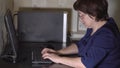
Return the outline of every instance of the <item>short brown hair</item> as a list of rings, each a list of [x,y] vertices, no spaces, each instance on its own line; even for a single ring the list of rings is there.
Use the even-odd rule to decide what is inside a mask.
[[[109,18],[108,13],[108,4],[107,0],[77,0],[74,4],[73,6],[75,10],[81,11],[89,15],[96,17],[96,21],[105,20],[107,20]]]

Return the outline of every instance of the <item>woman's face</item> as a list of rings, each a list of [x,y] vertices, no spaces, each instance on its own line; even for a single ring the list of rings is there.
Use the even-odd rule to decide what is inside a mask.
[[[83,23],[86,28],[92,28],[92,26],[95,21],[94,17],[91,16],[80,11],[78,11],[79,15],[79,16],[81,23]]]

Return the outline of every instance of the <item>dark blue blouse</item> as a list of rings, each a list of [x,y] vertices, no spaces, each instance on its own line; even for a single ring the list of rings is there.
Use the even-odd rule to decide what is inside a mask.
[[[90,35],[92,31],[92,29],[87,29],[87,31],[85,35],[80,41],[76,43],[78,47],[79,52],[78,54],[81,58],[81,60],[86,67],[87,68],[120,68],[120,46],[119,41],[120,43],[120,39],[119,35],[120,37],[119,31],[117,26],[112,18],[109,18],[106,24],[104,25],[93,34],[92,36]]]

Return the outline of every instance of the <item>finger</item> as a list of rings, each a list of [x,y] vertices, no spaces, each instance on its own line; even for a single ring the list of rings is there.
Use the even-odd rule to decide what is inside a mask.
[[[41,52],[41,54],[43,54],[47,52],[48,50],[48,48],[44,48]]]
[[[55,53],[56,51],[52,49],[46,48],[44,48],[41,53],[43,54],[46,53]]]
[[[42,55],[43,59],[49,59],[50,58],[50,54],[46,53]]]
[[[42,55],[43,58],[49,55],[47,52]]]

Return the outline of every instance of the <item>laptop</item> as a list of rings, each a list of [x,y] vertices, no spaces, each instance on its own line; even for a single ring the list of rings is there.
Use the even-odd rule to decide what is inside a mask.
[[[23,46],[24,45],[30,46],[29,52],[32,52],[25,58],[31,57],[31,62],[34,64],[52,63],[52,61],[48,60],[42,60],[44,59],[40,56],[42,55],[40,54],[42,49],[46,47],[55,49],[60,46],[61,47],[62,45],[62,48],[66,47],[66,39],[67,33],[66,35],[67,23],[67,13],[65,12],[63,13],[61,18],[63,18],[62,23],[63,21],[62,34],[62,42],[57,42],[52,40],[45,42],[44,43],[42,38],[42,42],[38,42],[38,41],[36,42],[32,42],[35,40],[36,41],[36,40],[32,38],[33,40],[28,40],[28,42],[27,40],[27,38],[22,39],[23,41],[21,42],[25,41],[25,44],[23,42]],[[8,55],[10,57],[14,60],[11,61],[14,63],[16,63],[17,59],[17,57],[19,57],[23,56],[23,57],[28,53],[26,52],[25,54],[24,52],[24,50],[21,52],[20,51],[18,52],[18,47],[19,45],[20,48],[21,44],[18,45],[18,41],[16,34],[15,28],[14,26],[12,17],[11,12],[12,11],[8,10],[5,15],[5,23],[9,37],[10,41],[10,45],[8,46],[10,46],[12,50],[12,54],[7,54],[7,55],[3,57],[6,57],[7,56],[8,59]],[[19,18],[17,19],[20,19],[20,17],[19,16],[20,16],[25,19],[25,18],[20,15],[26,15],[21,13],[21,11],[19,14],[18,12],[18,16]],[[22,30],[22,28],[19,30],[19,27],[21,27],[20,23],[18,29],[19,31]],[[25,51],[27,51],[26,47],[25,49],[24,47]],[[20,53],[24,53],[24,54],[20,55],[22,54],[18,54]],[[23,19],[22,21],[24,21]],[[26,30],[25,32],[27,32]],[[27,41],[27,44],[26,42]]]
[[[64,11],[58,11],[44,10],[46,11],[42,10],[22,10],[18,12],[18,28],[19,40],[22,42],[35,42],[36,45],[36,42],[40,42],[38,46],[37,45],[33,46],[31,53],[32,57],[30,58],[32,58],[32,62],[33,64],[35,63],[39,64],[40,63],[50,63],[48,62],[44,62],[38,61],[41,59],[37,56],[37,57],[33,55],[39,54],[37,55],[40,55],[40,53],[39,53],[44,47],[48,47],[53,48],[56,50],[66,47],[67,30],[67,17],[68,13]],[[34,58],[39,58],[39,60],[37,60]]]

